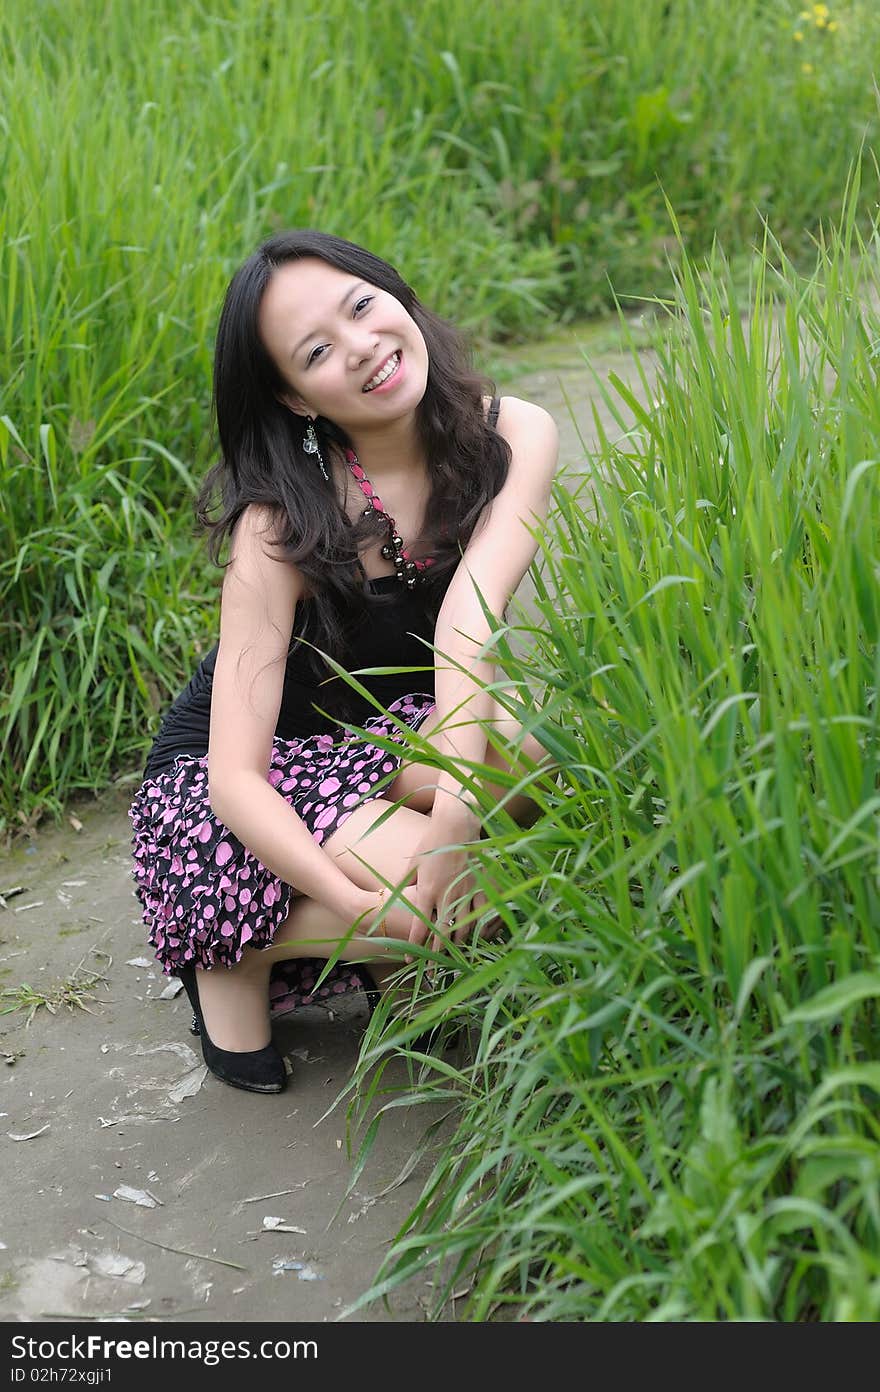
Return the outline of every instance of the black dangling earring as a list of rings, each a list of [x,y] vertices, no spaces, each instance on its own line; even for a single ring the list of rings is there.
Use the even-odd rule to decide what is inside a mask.
[[[318,460],[324,479],[329,482],[329,478],[320,449],[317,434],[314,427],[314,418],[308,417],[309,423],[306,432],[303,444],[303,448],[306,453],[317,455]]]

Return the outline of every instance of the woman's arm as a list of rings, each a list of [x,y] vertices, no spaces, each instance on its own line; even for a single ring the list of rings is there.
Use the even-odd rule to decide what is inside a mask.
[[[236,524],[222,592],[219,647],[213,680],[208,762],[210,804],[215,814],[263,864],[299,892],[352,919],[364,912],[365,896],[314,840],[306,825],[268,781],[273,738],[282,699],[285,666],[297,605],[305,585],[299,568],[276,557],[268,547],[273,534],[271,511],[250,505]]]
[[[477,594],[478,589],[490,613],[499,619],[535,555],[539,544],[528,528],[538,531],[546,519],[558,455],[558,431],[550,415],[539,407],[509,396],[502,401],[498,428],[512,447],[508,480],[481,516],[448,588],[435,627],[435,700],[439,722],[431,731],[431,743],[466,770],[485,761],[487,746],[486,728],[494,698],[482,688],[495,678],[495,662],[478,654],[492,633]],[[441,851],[442,846],[460,847],[476,838],[479,819],[458,776],[443,770],[438,774],[434,804],[420,854],[409,942],[424,943],[430,933],[427,923],[438,923],[430,946],[438,951],[448,930],[448,896],[466,903],[469,898],[465,849]]]
[[[480,687],[491,683],[495,675],[495,661],[478,655],[492,632],[477,595],[479,589],[490,612],[501,621],[505,609],[537,552],[537,542],[528,529],[539,531],[546,519],[558,458],[558,429],[545,409],[517,398],[504,397],[501,404],[497,428],[512,448],[508,479],[480,519],[444,597],[435,628],[434,647],[452,661],[448,665],[438,655],[435,673],[435,699],[439,723],[431,735],[433,745],[466,766],[483,762],[487,751],[487,735],[477,722],[489,719],[494,698]],[[432,819],[444,824],[461,821],[461,783],[452,773],[439,773]]]

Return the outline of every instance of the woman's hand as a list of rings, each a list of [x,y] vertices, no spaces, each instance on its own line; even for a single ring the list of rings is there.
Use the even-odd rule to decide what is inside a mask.
[[[466,844],[479,839],[480,818],[466,803],[445,799],[438,809],[432,812],[425,837],[419,847],[420,862],[413,893],[407,894],[418,912],[410,918],[408,941],[414,944],[424,944],[431,935],[430,923],[434,923],[436,930],[431,938],[430,948],[438,953],[450,938],[458,944],[469,936],[474,928],[472,922],[453,932],[454,920],[450,909],[457,904],[457,915],[468,915],[475,892],[474,876],[466,872],[469,856]],[[437,850],[444,846],[452,846],[458,849]]]
[[[352,902],[351,911],[352,921],[355,925],[355,936],[361,938],[368,937],[378,939],[396,939],[401,942],[407,942],[412,918],[412,910],[400,899],[389,908],[384,907],[390,902],[392,892],[383,886],[374,890],[358,889]],[[416,886],[415,881],[399,890],[409,903],[413,902]]]

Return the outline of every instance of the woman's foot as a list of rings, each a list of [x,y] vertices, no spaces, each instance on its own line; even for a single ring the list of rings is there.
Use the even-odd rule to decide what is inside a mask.
[[[372,961],[367,968],[362,967],[365,977],[365,992],[371,1016],[375,1013],[383,996],[388,996],[391,1002],[391,1014],[396,1023],[404,1023],[414,1008],[412,984],[391,983],[390,979],[399,967],[396,963],[387,964]],[[417,1052],[428,1053],[440,1041],[442,1033],[441,1025],[436,1024],[433,1028],[409,1040],[406,1047]],[[460,1037],[461,1029],[456,1029],[444,1039],[444,1049],[452,1048]]]
[[[246,1090],[264,1093],[280,1093],[286,1088],[287,1074],[284,1060],[272,1041],[262,1047],[250,1050],[229,1051],[219,1047],[211,1037],[203,1013],[199,990],[200,983],[209,973],[196,971],[192,964],[178,970],[194,1013],[193,1031],[199,1034],[205,1063],[214,1075],[227,1084]]]
[[[198,993],[205,1027],[214,1045],[225,1051],[245,1053],[264,1048],[271,1040],[268,991],[271,964],[257,961],[260,954],[252,952],[231,968],[222,966],[206,971],[196,969]]]

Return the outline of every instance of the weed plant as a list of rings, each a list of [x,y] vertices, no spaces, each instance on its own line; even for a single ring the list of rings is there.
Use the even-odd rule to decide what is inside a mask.
[[[600,434],[588,477],[560,478],[535,569],[540,622],[522,627],[532,651],[514,657],[509,626],[496,624],[495,647],[507,689],[538,694],[510,705],[558,758],[555,784],[524,779],[543,812],[529,829],[514,826],[501,807],[486,808],[488,832],[472,862],[488,906],[507,926],[507,945],[452,952],[408,1024],[377,1014],[351,1084],[353,1124],[376,1096],[386,1100],[357,1152],[354,1184],[377,1132],[401,1106],[427,1106],[444,1141],[425,1135],[432,1169],[360,1309],[417,1271],[434,1276],[434,1314],[469,1319],[875,1321],[880,1317],[880,1065],[877,1050],[880,985],[880,765],[878,759],[880,508],[877,236],[859,239],[853,187],[842,225],[818,247],[813,272],[800,275],[768,232],[741,318],[729,268],[716,248],[704,272],[683,256],[658,353],[659,383],[644,405],[619,382],[603,388],[621,428]],[[417,1033],[466,1022],[471,1047],[454,1053],[414,1049]],[[385,1085],[385,1064],[397,1048],[409,1056],[411,1083],[403,1093]]]
[[[422,298],[482,337],[529,336],[609,303],[610,290],[650,299],[667,283],[670,246],[663,189],[678,209],[684,240],[697,251],[718,231],[736,248],[754,232],[757,206],[790,244],[835,204],[854,148],[877,124],[871,78],[877,61],[880,14],[861,0],[801,11],[795,0],[683,0],[671,6],[659,0],[510,0],[480,7],[461,0],[310,0],[275,7],[260,0],[217,0],[208,7],[161,0],[8,0],[0,16],[0,654],[0,825],[17,824],[139,765],[159,714],[216,626],[216,576],[208,573],[190,529],[190,500],[211,455],[209,392],[213,331],[228,276],[264,235],[284,225],[313,225],[362,241],[400,265]]]

